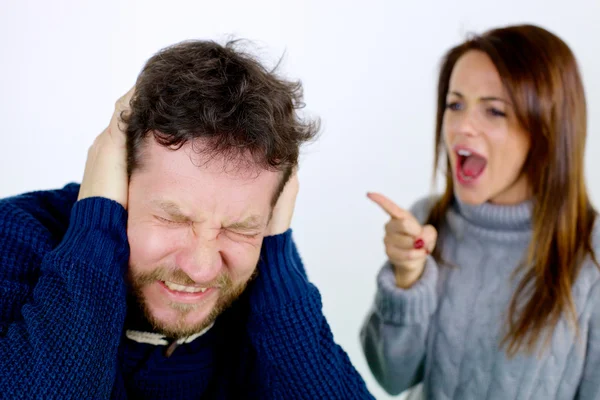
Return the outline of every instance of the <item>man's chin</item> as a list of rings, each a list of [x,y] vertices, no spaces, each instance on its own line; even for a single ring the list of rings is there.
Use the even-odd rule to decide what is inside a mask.
[[[224,285],[219,290],[206,294],[206,298],[196,303],[186,302],[190,300],[184,298],[182,302],[172,296],[166,296],[161,287],[156,284],[156,279],[138,279],[130,278],[133,292],[146,319],[150,324],[155,332],[163,334],[171,338],[187,337],[203,331],[209,326],[240,297],[246,288],[248,281],[236,286]],[[144,284],[145,280],[149,282]]]
[[[154,331],[162,334],[170,338],[178,338],[187,337],[203,331],[215,321],[218,316],[222,311],[217,310],[215,305],[208,309],[205,307],[186,304],[171,304],[161,309],[145,309],[146,318],[152,326]]]
[[[165,304],[155,308],[151,306],[145,301],[143,307],[146,318],[152,326],[154,331],[165,335],[171,338],[178,338],[187,337],[203,331],[215,322],[217,318],[235,302],[243,292],[245,288],[245,285],[237,290],[228,292],[226,296],[220,298],[215,302],[208,304],[196,304],[174,303]]]
[[[188,337],[201,332],[213,324],[217,317],[215,316],[210,318],[206,318],[198,322],[188,322],[183,319],[176,321],[171,320],[167,321],[163,321],[156,319],[150,321],[154,329],[154,331],[162,334],[170,338],[181,338]]]

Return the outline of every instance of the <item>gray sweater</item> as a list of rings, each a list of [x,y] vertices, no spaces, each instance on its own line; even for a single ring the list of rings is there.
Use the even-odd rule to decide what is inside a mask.
[[[457,202],[447,214],[448,228],[444,233],[443,257],[457,267],[440,266],[429,256],[422,278],[407,291],[396,287],[393,272],[389,263],[383,266],[377,278],[378,288],[373,307],[361,331],[362,346],[372,372],[380,384],[391,394],[397,394],[422,381],[425,399],[490,399],[513,400],[538,399],[542,400],[563,399],[600,400],[600,272],[591,260],[586,261],[572,289],[581,337],[577,342],[565,318],[560,321],[552,336],[550,348],[545,353],[529,355],[521,351],[511,360],[499,345],[506,328],[506,314],[509,303],[520,279],[511,280],[510,276],[523,258],[531,237],[532,205],[528,202],[513,206],[484,205],[472,206]],[[422,199],[410,209],[416,218],[423,222],[429,209],[430,199]],[[600,258],[600,228],[596,226],[593,235],[593,245]]]

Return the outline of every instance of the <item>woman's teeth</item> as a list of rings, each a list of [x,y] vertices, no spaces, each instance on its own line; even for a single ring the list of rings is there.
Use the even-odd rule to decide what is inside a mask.
[[[164,281],[165,286],[171,290],[175,291],[193,293],[201,293],[205,292],[208,288],[197,287],[193,286],[189,286],[181,285],[166,281]]]

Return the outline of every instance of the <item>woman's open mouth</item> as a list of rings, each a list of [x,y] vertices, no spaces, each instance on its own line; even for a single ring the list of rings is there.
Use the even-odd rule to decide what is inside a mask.
[[[482,175],[485,170],[487,163],[487,159],[483,156],[468,148],[460,146],[456,146],[454,149],[456,156],[456,177],[459,183],[463,185],[471,185],[475,183],[478,178]]]

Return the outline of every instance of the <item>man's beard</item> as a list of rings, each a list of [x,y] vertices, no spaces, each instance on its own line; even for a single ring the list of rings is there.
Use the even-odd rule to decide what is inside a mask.
[[[158,267],[154,271],[145,273],[132,273],[133,268],[129,268],[129,274],[128,278],[132,291],[146,318],[156,332],[160,333],[170,338],[183,338],[201,332],[212,324],[221,313],[231,306],[234,302],[244,291],[256,272],[246,281],[237,285],[233,284],[228,274],[223,273],[205,286],[210,287],[216,287],[220,291],[218,300],[207,317],[198,323],[191,325],[185,322],[186,316],[205,304],[189,304],[170,302],[168,306],[179,314],[175,324],[165,322],[155,318],[142,294],[143,287],[158,281],[167,281],[182,285],[192,285],[196,284],[186,273],[179,269],[170,269],[163,267]]]

